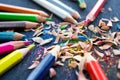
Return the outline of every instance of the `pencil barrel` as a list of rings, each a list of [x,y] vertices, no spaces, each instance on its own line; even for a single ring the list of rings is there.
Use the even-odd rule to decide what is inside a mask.
[[[15,32],[0,32],[0,41],[10,41],[14,40],[14,36]]]
[[[38,22],[38,17],[37,19],[38,15],[32,14],[28,14],[14,13],[10,13],[0,12],[0,20],[4,20],[17,21],[29,21]]]
[[[45,57],[40,63],[33,71],[26,80],[43,80],[43,79],[48,72],[51,66],[54,64],[55,60],[55,56],[54,56],[50,53],[48,53]]]
[[[9,55],[8,55],[2,59],[0,61],[0,75],[2,75],[12,67],[17,64],[17,63],[21,61],[22,57],[22,54],[19,52],[15,52],[17,51],[14,52]]]
[[[4,30],[9,29],[16,29],[18,28],[21,29],[19,28],[24,29],[26,25],[24,21],[18,21],[10,22],[12,21],[8,22],[0,22],[0,29]]]
[[[86,68],[91,78],[91,80],[108,80],[104,72],[101,67],[97,61],[91,61],[86,63]]]
[[[41,16],[48,17],[50,16],[46,13],[40,10],[32,9],[24,7],[17,6],[11,5],[0,3],[0,10],[13,12],[22,13],[35,14],[37,14]]]

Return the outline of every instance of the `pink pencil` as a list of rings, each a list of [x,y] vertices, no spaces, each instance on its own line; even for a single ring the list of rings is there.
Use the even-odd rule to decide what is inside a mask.
[[[0,55],[7,54],[11,52],[16,49],[17,49],[26,45],[29,45],[30,43],[30,41],[12,41],[8,42],[0,44]]]

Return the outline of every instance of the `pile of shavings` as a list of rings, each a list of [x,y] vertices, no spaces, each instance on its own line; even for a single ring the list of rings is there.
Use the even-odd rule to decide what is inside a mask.
[[[54,23],[56,22],[49,21],[37,28],[37,29],[31,31],[35,31],[34,32],[32,40],[40,45],[44,47],[44,52],[43,54],[39,54],[38,56],[33,63],[28,69],[34,69],[40,62],[38,61],[44,59],[44,57],[50,50],[54,48],[56,44],[61,46],[61,49],[59,53],[58,52],[58,57],[59,59],[55,62],[54,66],[59,66],[57,65],[64,67],[64,63],[67,59],[68,63],[68,66],[71,68],[77,68],[79,69],[79,73],[76,69],[76,72],[75,72],[78,77],[78,80],[87,80],[86,76],[84,75],[83,70],[85,70],[85,65],[86,59],[85,54],[90,54],[96,58],[99,62],[101,62],[105,63],[106,71],[105,69],[106,75],[112,65],[114,65],[119,66],[116,68],[120,69],[120,58],[119,60],[120,52],[119,48],[120,42],[120,33],[119,31],[113,32],[112,33],[111,28],[113,28],[113,23],[117,24],[117,28],[120,29],[120,25],[118,24],[119,20],[117,17],[112,18],[114,19],[106,19],[104,18],[100,19],[99,24],[95,26],[93,24],[86,26],[81,22],[79,24],[75,25],[68,22],[64,22],[57,24]],[[54,68],[51,68],[50,71],[50,78],[54,77],[57,74]],[[90,37],[86,35],[89,34],[89,31],[92,32],[93,36]],[[47,45],[52,44],[51,46],[47,46]],[[46,49],[45,45],[46,46],[48,47]],[[118,72],[117,75],[118,76],[119,76]],[[103,66],[105,65],[100,64]],[[100,36],[97,36],[98,35]]]

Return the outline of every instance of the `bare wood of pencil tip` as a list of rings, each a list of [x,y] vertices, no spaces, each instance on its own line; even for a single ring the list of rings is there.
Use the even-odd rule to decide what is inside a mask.
[[[38,16],[38,21],[41,22],[46,22],[46,17],[40,16]]]
[[[24,28],[28,29],[35,28],[39,26],[39,23],[26,21],[25,22],[26,27]]]
[[[78,12],[75,12],[71,15],[76,19],[81,19],[81,17]]]
[[[69,15],[67,15],[65,19],[66,21],[76,24],[79,23]]]
[[[0,3],[0,10],[13,12],[26,13],[33,14],[37,14],[41,16],[48,17],[49,17],[49,15],[43,11],[34,9],[27,8],[18,6],[11,5]]]
[[[87,56],[86,61],[86,62],[95,61],[97,60],[90,54],[86,54],[86,58]]]
[[[81,17],[79,13],[75,10],[65,4],[59,0],[47,0],[56,6],[60,7],[61,8],[71,14],[73,18],[77,19],[81,19]]]
[[[30,44],[30,41],[10,41],[14,43],[11,43],[14,45],[14,49],[17,49],[21,47],[19,46],[23,46],[27,44],[27,45]]]
[[[22,34],[16,32],[14,35],[14,40],[17,40],[15,41],[20,40],[22,40],[20,39],[26,36]]]

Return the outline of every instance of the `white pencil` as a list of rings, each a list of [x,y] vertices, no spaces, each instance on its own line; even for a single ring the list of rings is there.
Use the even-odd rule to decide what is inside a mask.
[[[55,5],[56,6],[57,6],[66,11],[70,14],[71,14],[72,17],[76,19],[80,19],[81,17],[79,13],[75,10],[65,4],[59,0],[46,0],[48,1]]]
[[[77,24],[77,22],[69,13],[54,5],[46,0],[32,0],[41,6],[52,12],[64,20],[72,23]]]

